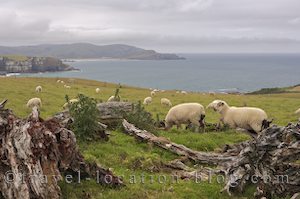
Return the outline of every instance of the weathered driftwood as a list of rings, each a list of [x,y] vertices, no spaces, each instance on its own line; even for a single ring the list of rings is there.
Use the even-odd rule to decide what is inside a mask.
[[[117,186],[122,184],[121,180],[110,171],[99,166],[94,163],[86,163],[83,157],[78,150],[74,133],[66,128],[54,118],[44,121],[39,118],[39,114],[37,109],[33,109],[32,114],[26,119],[21,119],[15,116],[11,110],[5,109],[1,105],[0,112],[0,193],[5,198],[20,198],[24,199],[31,198],[61,198],[61,192],[57,182],[62,179],[63,175],[68,174],[76,178],[79,172],[82,180],[87,177],[92,177],[100,183]]]
[[[289,195],[291,196],[300,191],[300,164],[295,161],[300,160],[300,124],[290,124],[286,127],[279,127],[273,126],[263,131],[256,139],[244,142],[242,147],[237,145],[233,148],[229,150],[232,155],[234,151],[237,155],[234,162],[232,162],[229,166],[224,168],[228,180],[226,185],[223,190],[226,190],[230,195],[230,191],[235,189],[244,190],[245,185],[249,182],[257,184],[257,190],[255,194],[258,197],[265,197],[270,198],[274,196],[284,196]]]
[[[193,150],[183,145],[172,142],[166,138],[162,137],[158,137],[155,135],[151,133],[144,130],[141,130],[137,128],[132,124],[128,123],[124,118],[122,125],[123,124],[124,131],[130,135],[134,136],[138,139],[142,141],[151,142],[160,147],[170,151],[178,155],[185,156],[194,161],[200,163],[214,165],[222,165],[227,163],[233,161],[234,157],[230,155],[225,155],[211,152],[211,153],[202,152]]]
[[[243,191],[246,185],[250,183],[254,184],[258,187],[255,196],[260,198],[265,197],[270,198],[274,196],[292,196],[300,191],[300,165],[298,161],[300,160],[300,123],[296,124],[289,124],[286,128],[273,126],[263,131],[257,138],[231,146],[226,145],[222,154],[201,152],[192,150],[184,146],[174,143],[163,137],[158,137],[147,131],[138,129],[133,125],[124,120],[123,126],[126,132],[140,140],[153,143],[162,148],[170,151],[179,155],[185,156],[194,161],[201,163],[213,165],[217,165],[218,169],[222,170],[226,177],[227,181],[225,186],[222,191],[226,190],[230,196],[233,190]],[[186,171],[187,167],[184,166],[182,161],[175,160],[169,166]]]
[[[98,108],[101,114],[100,115],[101,122],[104,123],[117,120],[123,119],[123,114],[126,113],[131,112],[133,109],[133,104],[129,102],[104,102],[106,103],[101,103],[97,104],[97,108]]]
[[[184,180],[186,179],[191,180],[195,180],[199,182],[200,181],[204,180],[206,181],[210,179],[210,178],[216,171],[209,168],[205,167],[198,169],[196,169],[189,167],[184,163],[187,160],[184,158],[179,158],[181,159],[176,159],[165,164],[165,166],[172,169],[172,175]]]
[[[98,125],[104,126],[108,125],[114,122],[119,121],[123,119],[124,113],[127,113],[133,111],[133,104],[129,102],[103,102],[105,103],[101,103],[97,104],[97,107],[100,113],[99,118],[101,123]],[[54,117],[58,119],[62,124],[66,125],[70,125],[73,121],[68,111],[69,110],[64,111],[56,114],[55,115]]]

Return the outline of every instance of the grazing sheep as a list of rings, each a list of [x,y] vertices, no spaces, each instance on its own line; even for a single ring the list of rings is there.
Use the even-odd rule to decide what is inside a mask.
[[[261,108],[249,107],[230,107],[225,101],[219,100],[215,100],[207,106],[207,108],[211,108],[215,111],[221,114],[221,118],[220,121],[225,124],[229,125],[230,128],[241,128],[247,130],[252,133],[258,133],[269,126],[271,122],[266,119],[268,119],[267,115],[264,110],[260,109]]]
[[[187,92],[185,91],[181,91],[181,94],[185,94],[186,96]]]
[[[150,94],[152,97],[155,96],[156,92],[154,90],[150,92]]]
[[[72,104],[79,101],[78,99],[73,99],[69,100],[69,104],[67,101],[63,106],[63,109],[67,109],[70,103],[71,104]]]
[[[107,101],[108,102],[116,102],[120,101],[121,98],[122,97],[119,97],[120,99],[116,98],[114,95],[110,97],[109,98]]]
[[[70,89],[71,87],[72,86],[65,85],[63,86],[67,89]]]
[[[201,104],[197,103],[183,103],[175,106],[170,109],[167,114],[163,125],[164,125],[166,130],[170,129],[173,125],[177,125],[177,129],[181,127],[181,124],[185,124],[188,125],[192,124],[199,127],[204,127],[204,123],[205,113],[204,107]]]
[[[144,100],[143,104],[145,105],[149,105],[152,101],[152,97],[146,97]]]
[[[33,107],[37,107],[38,109],[41,108],[42,104],[41,99],[39,98],[30,98],[32,99],[28,100],[27,105],[27,107],[32,109]]]
[[[64,84],[64,81],[61,80],[60,83],[63,84]]]
[[[161,105],[163,105],[171,107],[172,105],[171,101],[169,99],[165,98],[161,98]]]
[[[177,94],[181,93],[179,92],[181,91],[176,91]]]
[[[60,80],[55,81],[58,83],[59,83],[62,81]]]
[[[42,86],[37,86],[35,90],[35,91],[39,93],[40,92],[42,92]]]
[[[210,90],[209,95],[214,96],[216,95],[216,93],[212,91],[211,92]]]
[[[100,88],[96,88],[95,92],[96,90],[96,93],[100,93]]]

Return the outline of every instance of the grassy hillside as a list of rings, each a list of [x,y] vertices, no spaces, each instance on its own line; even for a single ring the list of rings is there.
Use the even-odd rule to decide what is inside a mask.
[[[19,55],[15,55],[11,54],[13,55],[0,55],[0,57],[5,57],[11,60],[18,61],[24,61],[28,60],[28,57],[27,56]]]
[[[145,198],[230,198],[225,194],[218,193],[223,185],[216,182],[214,177],[211,182],[205,182],[197,183],[193,181],[187,181],[181,180],[177,183],[172,183],[170,173],[160,169],[161,163],[176,159],[176,155],[155,147],[151,145],[135,141],[134,138],[128,136],[119,131],[115,131],[111,133],[110,141],[106,142],[80,143],[80,148],[86,159],[96,162],[106,167],[112,168],[116,174],[124,176],[126,187],[119,189],[115,189],[107,188],[97,184],[95,180],[83,181],[79,184],[75,183],[68,184],[61,181],[61,187],[65,198],[84,198],[88,193],[93,198],[122,198],[126,199]],[[81,93],[95,98],[99,101],[103,100],[106,101],[109,96],[113,95],[117,85],[102,82],[74,79],[62,79],[67,84],[71,86],[71,89],[65,89],[61,83],[56,83],[56,78],[0,78],[0,101],[4,98],[9,99],[7,107],[13,109],[16,114],[22,117],[26,117],[30,112],[25,105],[29,98],[36,97],[41,97],[43,104],[41,111],[41,117],[46,118],[61,110],[64,103],[66,94],[72,98]],[[275,123],[281,125],[285,125],[289,122],[296,122],[297,118],[293,113],[296,109],[300,107],[300,93],[291,93],[260,95],[224,95],[218,94],[215,96],[206,95],[199,93],[190,93],[187,95],[178,94],[174,91],[167,91],[162,93],[158,93],[153,99],[153,103],[145,108],[154,115],[158,114],[163,119],[169,109],[160,105],[160,98],[167,97],[172,101],[173,105],[185,102],[199,102],[205,106],[215,99],[222,99],[226,101],[231,105],[240,106],[254,106],[262,108],[267,112],[270,117],[275,119]],[[250,138],[243,134],[237,133],[232,130],[221,132],[194,133],[189,131],[177,130],[173,129],[168,132],[161,131],[157,134],[170,138],[172,141],[183,144],[194,149],[204,151],[211,151],[216,150],[226,144],[236,143]],[[120,94],[123,100],[134,101],[142,100],[146,97],[150,95],[150,91],[145,89],[122,86]],[[210,110],[207,110],[206,122],[214,123],[218,121],[219,115]],[[236,198],[252,198],[253,188],[250,187],[243,195],[236,195]],[[157,179],[162,175],[167,175],[167,182],[160,184]],[[42,93],[35,93],[35,86],[40,85],[44,88]],[[101,90],[101,94],[96,94],[95,90],[98,86]],[[142,174],[145,176],[145,183],[140,182]],[[130,175],[135,175],[136,182],[132,183],[133,176]],[[154,180],[151,184],[151,175]]]

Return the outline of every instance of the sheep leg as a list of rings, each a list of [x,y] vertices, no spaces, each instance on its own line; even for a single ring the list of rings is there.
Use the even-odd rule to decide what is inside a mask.
[[[241,128],[236,128],[236,131],[240,133],[244,133],[252,137],[252,138],[256,138],[257,136],[256,132],[252,130],[249,130]]]
[[[192,121],[191,119],[191,124],[195,125],[197,127],[196,132],[200,132],[201,122],[195,119],[193,119]]]
[[[176,123],[177,129],[181,129],[181,124],[180,123]]]
[[[221,130],[224,126],[225,124],[223,118],[220,118],[216,128],[219,130]]]

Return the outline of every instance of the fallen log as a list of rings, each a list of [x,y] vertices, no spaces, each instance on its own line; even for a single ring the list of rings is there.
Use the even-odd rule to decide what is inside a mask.
[[[158,137],[155,135],[147,131],[138,129],[134,125],[129,123],[124,119],[122,123],[124,129],[126,133],[130,135],[135,137],[136,139],[147,142],[151,142],[157,146],[172,152],[176,154],[181,156],[185,156],[194,161],[198,163],[213,165],[225,165],[233,161],[235,157],[230,155],[214,153],[212,152],[202,152],[193,150],[183,145],[182,145],[172,142],[166,138],[162,137]]]
[[[179,155],[184,156],[195,162],[212,165],[217,165],[220,170],[225,174],[227,180],[225,186],[221,191],[226,191],[230,196],[232,191],[238,191],[242,192],[248,184],[254,184],[257,188],[254,194],[257,198],[267,198],[293,196],[298,197],[297,193],[299,192],[300,188],[300,123],[296,124],[290,124],[286,127],[281,127],[273,126],[263,131],[257,138],[231,146],[226,145],[222,153],[210,153],[195,151],[184,146],[174,143],[163,137],[158,137],[147,131],[138,129],[134,125],[129,123],[123,119],[123,127],[126,133],[134,137],[139,140],[152,143],[157,146]],[[177,160],[170,163],[170,167],[180,169],[188,174],[188,167],[184,166],[183,162]]]
[[[229,166],[224,168],[228,180],[226,185],[222,191],[226,190],[229,195],[231,195],[231,190],[244,190],[245,187],[249,182],[257,185],[257,190],[255,194],[256,197],[263,197],[272,198],[275,196],[283,197],[290,196],[300,191],[300,163],[295,161],[300,160],[300,123],[297,124],[290,124],[286,127],[281,127],[273,126],[263,131],[257,138],[244,143],[242,150],[241,147],[235,147],[231,153],[236,149],[236,158]]]
[[[100,113],[100,121],[105,124],[109,124],[113,122],[122,120],[125,112],[126,113],[133,111],[133,104],[129,102],[104,102],[106,103],[101,103],[97,104],[97,107]]]
[[[133,111],[133,104],[129,102],[104,102],[106,103],[101,103],[97,104],[97,107],[100,113],[99,118],[100,125],[103,126],[109,125],[115,122],[122,121],[124,114]],[[62,124],[68,126],[73,122],[68,110],[65,110],[65,111],[57,113],[53,116]]]
[[[101,167],[95,163],[87,163],[79,151],[76,142],[75,134],[64,126],[55,118],[51,118],[45,121],[40,118],[38,110],[34,108],[30,116],[26,119],[21,119],[14,115],[12,111],[1,106],[0,111],[0,193],[0,197],[9,198],[25,199],[34,198],[61,198],[61,193],[58,181],[63,179],[63,176],[67,174],[77,178],[79,171],[83,180],[86,177],[91,177],[95,179],[100,183],[115,186],[122,185],[122,181],[109,170]]]

